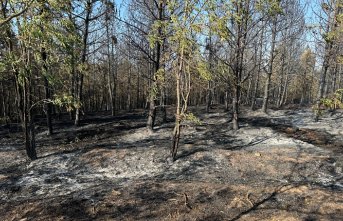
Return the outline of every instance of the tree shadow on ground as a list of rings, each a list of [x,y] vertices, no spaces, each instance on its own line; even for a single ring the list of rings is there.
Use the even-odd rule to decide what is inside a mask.
[[[326,220],[343,220],[343,210],[323,212],[323,208],[329,203],[334,202],[339,203],[339,198],[335,200],[334,196],[341,195],[342,190],[333,185],[335,181],[339,181],[343,178],[338,178],[328,185],[316,182],[314,178],[320,171],[317,166],[311,173],[306,172],[307,164],[300,159],[304,150],[298,147],[298,152],[289,174],[287,174],[275,183],[270,184],[264,177],[258,178],[256,174],[246,184],[243,180],[237,184],[229,179],[223,180],[212,180],[212,176],[202,177],[204,175],[199,173],[200,169],[209,170],[213,169],[212,165],[216,166],[217,161],[206,155],[210,149],[203,146],[209,138],[214,143],[211,148],[215,148],[227,150],[239,150],[265,141],[268,137],[258,137],[247,144],[241,142],[221,131],[222,125],[210,125],[212,132],[206,132],[204,137],[187,137],[189,144],[193,144],[198,147],[181,150],[177,163],[186,161],[188,163],[178,171],[169,173],[168,167],[161,174],[143,179],[134,180],[125,187],[101,183],[99,187],[88,190],[80,190],[71,196],[63,196],[52,199],[35,199],[36,207],[25,201],[7,203],[6,209],[14,211],[12,206],[20,208],[16,211],[23,217],[32,217],[38,214],[43,215],[38,219],[45,220],[62,218],[66,220],[126,220],[172,219],[189,220],[193,219],[202,220],[238,220],[246,216],[250,216],[264,220],[271,220],[272,211],[281,211],[287,214],[296,213],[304,220],[316,220],[322,218]],[[116,149],[147,148],[151,143],[156,142],[155,144],[165,143],[165,139],[148,138],[133,142],[127,141],[115,146],[113,142],[95,142],[78,149],[70,150],[70,152],[80,151],[81,154],[93,150],[98,155],[97,149]],[[229,212],[228,207],[237,195],[245,193],[246,189],[232,189],[236,186],[243,185],[249,185],[250,190],[254,191],[251,197],[247,194],[243,208],[232,207]],[[322,198],[309,199],[307,194],[312,194],[311,197],[315,197],[318,191],[323,191]],[[233,140],[242,143],[242,145],[230,146]],[[307,199],[316,203],[309,205],[305,204]],[[263,119],[259,119],[254,123],[257,127]],[[307,188],[304,193],[298,189],[302,187]],[[228,167],[220,172],[233,169]],[[266,125],[274,126],[272,121]],[[26,210],[20,210],[26,204]],[[217,181],[221,183],[215,187]],[[207,173],[213,174],[214,170]],[[206,182],[210,183],[206,187]],[[11,172],[10,168],[7,172]],[[265,183],[257,183],[261,181]]]
[[[300,159],[301,157],[301,149],[298,145],[298,150],[296,160],[293,164],[289,174],[287,174],[282,178],[283,182],[276,186],[273,191],[266,194],[262,197],[251,202],[252,205],[228,220],[233,221],[239,220],[245,216],[249,218],[249,215],[253,216],[257,214],[261,219],[266,220],[271,219],[270,215],[267,211],[282,211],[289,215],[293,213],[298,214],[305,220],[322,220],[323,218],[326,220],[343,220],[343,206],[341,201],[332,194],[340,196],[343,192],[343,188],[338,188],[334,183],[343,179],[343,177],[339,177],[331,182],[332,184],[326,185],[322,183],[315,182],[309,177],[314,177],[321,171],[313,170],[311,174],[305,174],[303,170],[307,167]],[[338,204],[338,210],[332,208],[331,211],[327,211],[320,208],[325,208],[330,209],[325,206],[326,205],[334,202]],[[308,202],[307,200],[313,201],[313,203]],[[304,191],[300,189],[304,187]]]
[[[279,133],[283,134],[287,137],[302,141],[326,149],[330,150],[337,153],[343,153],[343,148],[342,141],[324,130],[317,129],[301,128],[295,127],[287,121],[287,116],[276,119],[272,119],[263,117],[248,118],[244,118],[242,121],[249,124],[254,127],[268,127]]]
[[[257,137],[248,143],[240,145],[226,147],[221,149],[230,150],[239,150],[249,147],[254,146],[258,144],[262,143],[268,140],[269,138],[270,140],[270,137],[264,136],[259,136],[261,137]],[[243,143],[242,141],[238,141],[239,142]],[[235,141],[237,142],[237,139]]]
[[[181,151],[181,153],[177,155],[176,161],[177,160],[183,160],[183,159],[195,154],[200,152],[204,152],[209,151],[209,150],[203,147],[199,147],[201,148],[194,148],[189,150],[185,150]]]

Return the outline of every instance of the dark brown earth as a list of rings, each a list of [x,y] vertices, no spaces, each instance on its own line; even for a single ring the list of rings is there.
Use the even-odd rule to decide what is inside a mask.
[[[56,133],[50,137],[45,136],[45,129],[43,122],[38,128],[37,142],[39,159],[34,162],[26,161],[21,136],[15,124],[9,128],[2,125],[0,133],[0,208],[1,220],[177,220],[343,220],[343,155],[342,146],[343,122],[339,111],[334,115],[325,115],[319,123],[313,123],[310,110],[270,110],[269,115],[244,110],[240,131],[235,132],[230,129],[229,114],[218,108],[206,115],[203,109],[194,112],[202,122],[202,126],[188,122],[183,128],[183,135],[178,158],[174,163],[169,160],[170,135],[172,130],[172,123],[158,125],[154,133],[147,132],[144,127],[146,115],[143,110],[111,117],[102,114],[89,116],[80,128],[75,128],[65,119],[56,122]]]

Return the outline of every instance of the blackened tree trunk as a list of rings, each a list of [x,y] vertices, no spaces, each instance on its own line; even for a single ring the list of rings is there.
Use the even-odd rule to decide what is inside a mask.
[[[316,104],[316,111],[314,119],[317,123],[318,119],[319,121],[320,113],[321,100],[324,96],[325,88],[326,84],[326,80],[328,72],[330,65],[330,60],[332,56],[332,52],[333,46],[334,41],[331,39],[323,39],[326,41],[325,48],[325,53],[323,61],[322,69],[320,74],[319,85]],[[326,28],[326,34],[330,34],[328,33],[336,28],[337,28],[337,20],[336,16],[337,16],[341,9],[338,4],[335,7],[333,15],[329,14],[327,21]]]
[[[41,55],[43,62],[43,71],[45,72],[43,76],[44,76],[44,81],[45,97],[46,101],[44,106],[47,120],[47,123],[48,131],[47,135],[51,135],[53,134],[52,115],[52,104],[50,100],[51,100],[51,90],[47,75],[48,75],[47,57],[47,53],[45,49],[46,48],[42,48]]]
[[[18,96],[22,98],[19,100],[23,103],[19,105],[23,108],[21,109],[22,121],[23,129],[25,137],[25,147],[27,155],[31,160],[33,160],[37,159],[35,138],[34,117],[34,115],[32,102],[31,85],[31,81],[30,76],[26,76],[23,85],[20,85],[19,81],[17,81],[18,86],[19,90],[18,92],[23,94],[19,94]]]
[[[330,53],[332,46],[331,44],[327,44],[326,48],[325,49],[325,55],[319,81],[319,87],[317,97],[316,106],[317,110],[315,116],[315,121],[317,122],[319,119],[320,115],[320,111],[319,111],[321,103],[321,99],[323,98],[326,81],[327,71],[328,73],[329,65]]]
[[[6,101],[7,99],[8,101],[9,97],[10,96],[6,96],[6,92],[5,87],[4,80],[2,80],[0,81],[1,85],[1,93],[4,95],[0,98],[1,100],[2,116],[5,120],[9,117],[8,112],[6,107],[8,107],[9,106]],[[9,95],[9,89],[8,91],[8,95]]]
[[[82,47],[81,64],[84,65],[86,64],[87,56],[88,41],[89,31],[89,27],[91,19],[91,15],[93,6],[93,1],[87,1],[86,6],[86,16],[84,22],[84,27],[82,43]],[[83,89],[83,85],[84,75],[81,70],[77,73],[76,80],[76,92],[75,90],[76,96],[75,95],[76,99],[77,102],[75,114],[75,120],[74,125],[79,127],[80,123],[81,112],[83,97],[82,98]]]
[[[211,108],[212,98],[212,89],[211,91],[212,83],[210,79],[207,83],[206,98],[206,112],[209,113]]]
[[[286,76],[286,80],[285,78],[285,68],[286,64],[285,59],[286,55],[285,54],[285,50],[284,48],[281,64],[281,74],[280,72],[281,77],[278,89],[277,102],[277,106],[279,109],[282,105],[283,90],[287,85],[286,81],[288,80]]]
[[[259,39],[258,60],[258,64],[256,80],[254,89],[252,97],[251,106],[251,110],[255,110],[256,104],[256,99],[258,95],[259,88],[260,82],[260,78],[262,67],[263,49],[263,43],[265,31],[265,22],[262,22],[262,27],[261,34]]]
[[[213,98],[214,94],[212,88],[212,83],[214,83],[210,80],[209,79],[207,83],[206,100],[206,110],[208,114],[210,111]],[[213,52],[214,54],[213,48],[214,50],[212,43],[212,35],[211,37],[210,35],[208,45],[209,55],[208,59],[210,72],[211,71],[213,71]]]
[[[262,111],[267,114],[267,110],[269,101],[269,95],[271,84],[271,78],[273,71],[275,55],[276,38],[277,34],[277,17],[275,16],[273,17],[272,34],[271,45],[269,63],[269,67],[267,73],[267,78],[265,83],[264,96],[263,100]]]
[[[32,77],[29,72],[25,69],[23,69],[24,73],[24,77],[19,74],[19,67],[14,65],[12,66],[15,82],[16,102],[16,107],[17,107],[24,134],[25,143],[25,147],[27,155],[31,160],[37,159],[35,139],[34,124],[34,115],[32,103],[32,98],[31,87],[32,89],[31,80]],[[15,49],[14,47],[15,43],[14,36],[10,27],[6,25],[5,29],[6,37],[6,46],[9,53],[15,54]],[[2,14],[4,18],[7,18],[7,12],[4,2],[1,2],[2,10]],[[24,56],[22,57],[29,57],[26,49],[22,49]],[[30,61],[25,61],[28,63]]]
[[[107,81],[108,87],[109,99],[111,114],[113,117],[115,114],[115,100],[113,92],[113,85],[112,78],[113,74],[113,70],[112,66],[113,62],[112,56],[113,58],[113,54],[114,40],[113,42],[112,37],[110,34],[109,25],[109,20],[110,19],[106,18],[106,26],[107,44],[107,60],[108,58],[107,65]],[[112,51],[111,49],[112,46]]]
[[[242,21],[236,21],[236,26],[237,30],[235,46],[235,56],[233,68],[232,70],[234,74],[233,99],[232,102],[232,122],[233,130],[239,130],[239,110],[241,95],[241,89],[244,60],[244,55],[246,44],[248,28],[249,17],[249,13],[250,1],[246,1],[243,5],[243,2],[236,3],[236,9],[237,13],[241,13]]]
[[[167,123],[167,117],[166,102],[166,88],[163,86],[162,85],[161,92],[161,97],[160,102],[161,100],[160,104],[161,104],[162,123]]]
[[[155,124],[156,114],[156,103],[155,105],[156,94],[152,91],[157,91],[157,74],[160,69],[161,65],[161,60],[162,46],[160,41],[158,40],[156,43],[155,48],[156,52],[156,58],[154,62],[154,68],[155,74],[154,72],[150,91],[151,89],[149,96],[149,112],[148,116],[147,125],[148,130],[152,131]],[[165,1],[160,1],[158,7],[158,16],[157,20],[161,21],[163,20],[164,2]],[[162,38],[162,27],[158,27],[158,38]],[[166,111],[165,107],[161,110]],[[165,115],[166,117],[166,112]]]

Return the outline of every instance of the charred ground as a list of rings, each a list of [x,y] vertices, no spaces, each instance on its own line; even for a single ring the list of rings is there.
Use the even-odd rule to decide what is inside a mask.
[[[172,122],[158,126],[153,134],[145,130],[145,114],[143,110],[111,117],[101,114],[88,116],[78,128],[72,127],[65,118],[55,122],[56,130],[54,135],[47,137],[43,124],[38,126],[37,142],[39,159],[33,162],[26,161],[20,132],[18,126],[1,127],[0,168],[0,213],[3,220],[343,220],[343,214],[343,142],[342,138],[343,130],[342,112],[326,114],[320,122],[315,123],[310,109],[269,110],[269,116],[258,112],[244,111],[240,131],[234,132],[230,127],[228,113],[218,108],[206,115],[204,109],[196,111],[203,125],[189,124],[183,127],[182,141],[177,161],[173,162],[168,160]]]

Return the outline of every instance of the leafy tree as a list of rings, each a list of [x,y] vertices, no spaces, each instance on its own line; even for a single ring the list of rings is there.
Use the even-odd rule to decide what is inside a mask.
[[[211,2],[210,9],[212,10],[210,14],[210,20],[213,25],[212,27],[214,32],[218,35],[227,49],[228,56],[224,56],[227,58],[220,61],[228,67],[227,72],[227,84],[232,86],[232,109],[233,115],[232,119],[233,129],[238,131],[239,127],[239,109],[241,98],[241,91],[243,82],[247,80],[249,76],[247,69],[246,54],[249,33],[251,33],[252,29],[256,23],[253,22],[253,1],[247,0],[241,0],[237,1],[229,1],[225,2],[219,1],[215,1]]]
[[[167,0],[166,3],[168,11],[170,15],[170,19],[169,23],[165,24],[157,21],[155,24],[157,28],[157,37],[151,36],[151,43],[155,44],[156,42],[161,41],[159,32],[163,27],[173,34],[167,36],[166,40],[169,45],[169,54],[172,55],[171,60],[166,61],[165,66],[171,66],[170,71],[174,74],[176,97],[176,103],[175,122],[172,139],[171,156],[175,161],[178,150],[181,132],[181,126],[184,121],[192,118],[193,115],[188,113],[188,105],[192,82],[192,75],[197,73],[198,65],[203,64],[198,62],[200,58],[200,51],[196,39],[197,34],[201,31],[201,25],[203,21],[201,13],[206,4],[206,1],[196,0],[188,0],[184,1],[172,0]]]

